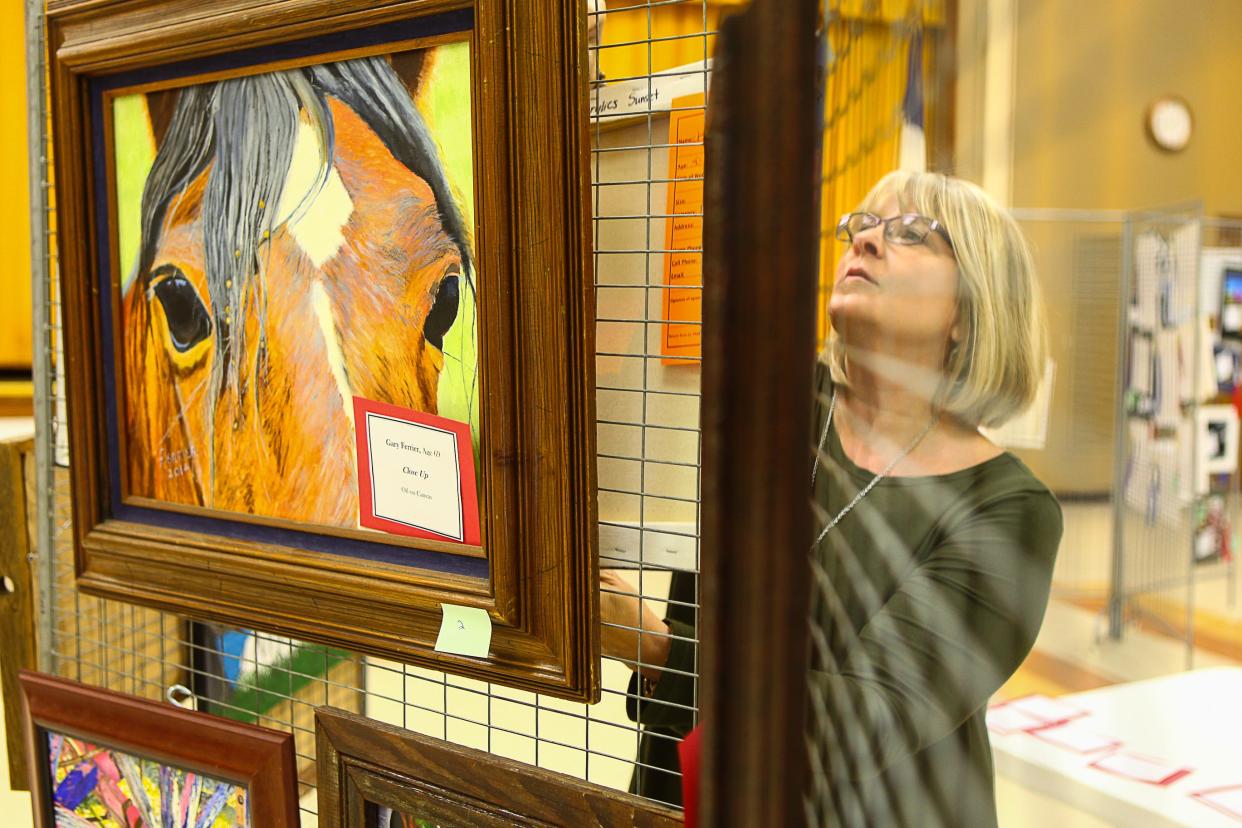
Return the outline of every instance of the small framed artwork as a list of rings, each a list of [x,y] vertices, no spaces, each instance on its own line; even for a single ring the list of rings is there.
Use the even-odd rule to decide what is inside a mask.
[[[293,735],[224,719],[24,670],[20,675],[35,828],[59,826],[151,826],[231,828],[295,828],[299,823]]]
[[[551,828],[588,828],[592,826],[633,826],[637,828],[671,828],[684,825],[682,812],[633,796],[515,761],[432,738],[340,710],[324,707],[316,711],[319,817],[322,828],[504,828],[536,825]]]
[[[1214,475],[1233,474],[1238,470],[1239,454],[1239,416],[1232,404],[1200,405],[1195,411],[1197,428],[1196,443],[1199,451],[1196,460],[1196,494],[1207,495],[1211,490],[1211,480]]]
[[[63,287],[78,586],[89,593],[581,700],[598,698],[594,411],[594,295],[590,265],[585,17],[577,0],[513,4],[504,0],[259,0],[230,4],[161,0],[101,5],[95,0],[58,0],[48,10]],[[446,606],[485,612],[492,633],[483,655],[435,649]]]
[[[1226,339],[1242,340],[1242,264],[1232,263],[1224,266],[1221,272],[1220,328],[1222,337]]]

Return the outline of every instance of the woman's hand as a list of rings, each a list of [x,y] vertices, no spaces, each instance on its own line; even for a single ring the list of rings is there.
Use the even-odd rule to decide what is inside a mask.
[[[639,669],[643,676],[653,681],[658,679],[668,657],[670,644],[668,625],[643,601],[635,594],[636,588],[615,571],[603,570],[600,574],[601,593],[600,602],[602,653],[604,657],[623,660],[632,669]]]

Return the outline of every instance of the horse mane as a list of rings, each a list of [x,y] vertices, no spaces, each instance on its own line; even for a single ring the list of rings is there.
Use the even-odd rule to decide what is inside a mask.
[[[265,231],[273,229],[292,158],[300,118],[305,112],[324,149],[319,185],[327,181],[334,153],[334,131],[327,97],[336,97],[357,113],[395,158],[430,185],[444,229],[460,250],[468,280],[472,263],[465,224],[451,192],[435,143],[405,86],[385,58],[376,56],[184,87],[144,186],[141,209],[141,243],[138,273],[150,271],[169,206],[209,167],[202,205],[205,269],[218,354],[212,374],[216,391],[238,380],[240,356],[245,353],[245,325],[226,323],[227,309],[236,309],[236,320],[244,319],[243,310],[253,302],[259,311],[261,346],[267,303],[259,249]],[[264,358],[260,347],[256,359]]]

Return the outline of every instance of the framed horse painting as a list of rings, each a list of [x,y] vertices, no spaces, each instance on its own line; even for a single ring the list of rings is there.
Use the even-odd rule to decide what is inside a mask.
[[[48,14],[78,585],[91,593],[582,700],[598,697],[593,370],[594,305],[588,236],[585,23],[577,0],[521,4],[500,0],[120,0],[50,0]],[[441,623],[466,610],[489,628],[467,648],[439,636]]]

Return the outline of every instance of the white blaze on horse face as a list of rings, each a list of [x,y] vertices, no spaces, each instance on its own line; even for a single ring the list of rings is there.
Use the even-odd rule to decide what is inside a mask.
[[[342,349],[336,332],[335,319],[331,302],[320,278],[316,278],[311,289],[312,308],[324,341],[329,367],[341,399],[341,408],[349,421],[351,433],[356,433],[353,404],[353,395],[345,369],[345,363]],[[356,506],[354,516],[354,528],[361,528],[360,517]],[[347,440],[349,452],[357,451],[354,440]]]
[[[324,340],[329,367],[341,398],[341,406],[353,427],[353,396],[346,372],[343,353],[336,331],[335,320],[332,305],[321,280],[315,279],[311,289],[311,298],[313,310]]]
[[[284,184],[277,214],[277,226],[286,223],[289,231],[316,268],[320,268],[338,252],[345,242],[343,231],[354,210],[354,205],[334,165],[323,180],[324,153],[317,133],[307,121],[303,120],[299,124],[290,166]]]

